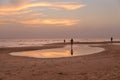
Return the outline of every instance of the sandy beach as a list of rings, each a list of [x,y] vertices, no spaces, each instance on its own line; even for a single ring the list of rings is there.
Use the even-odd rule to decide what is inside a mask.
[[[120,45],[114,45],[110,44],[110,45],[101,43],[99,43],[103,45],[99,46],[105,49],[105,51],[95,54],[85,56],[81,56],[64,58],[60,58],[56,59],[57,58],[47,59],[39,59],[24,57],[17,57],[9,55],[8,53],[13,52],[26,51],[35,50],[48,49],[53,48],[57,48],[64,47],[65,45],[58,43],[60,44],[53,44],[41,46],[31,47],[22,47],[4,48],[0,48],[0,80],[120,80]]]
[[[120,0],[0,0],[0,80],[120,80]]]

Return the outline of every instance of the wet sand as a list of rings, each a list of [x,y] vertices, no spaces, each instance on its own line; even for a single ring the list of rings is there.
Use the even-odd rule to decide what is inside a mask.
[[[18,47],[10,48],[0,48],[0,80],[120,80],[120,45],[116,45],[101,43],[99,44],[103,44],[99,47],[105,48],[105,51],[95,54],[84,56],[80,56],[67,58],[49,59],[39,59],[24,57],[17,57],[9,55],[8,53],[13,52],[23,51],[47,49],[54,48],[58,48],[63,47],[66,45],[59,43],[55,43],[57,44],[51,44],[40,47],[39,46],[33,47],[26,47],[16,48]],[[78,44],[77,42],[76,44]]]

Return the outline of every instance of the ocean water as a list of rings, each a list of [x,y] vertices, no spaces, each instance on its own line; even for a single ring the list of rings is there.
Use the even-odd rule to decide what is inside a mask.
[[[33,46],[41,46],[45,44],[54,43],[61,42],[61,40],[53,39],[0,39],[0,48],[7,47],[20,47]]]
[[[32,46],[41,46],[45,44],[54,43],[63,42],[64,39],[0,39],[0,48],[7,47],[19,47]],[[91,39],[87,38],[89,39],[85,38],[87,39],[84,38],[82,39],[74,39],[75,42],[86,42],[95,41],[93,42],[102,41],[107,41],[110,39],[99,39],[97,38],[98,39],[93,38],[95,39]],[[66,39],[66,42],[69,42],[70,40],[71,39]]]

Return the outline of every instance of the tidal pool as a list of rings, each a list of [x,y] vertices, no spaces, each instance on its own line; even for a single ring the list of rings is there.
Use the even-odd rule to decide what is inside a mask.
[[[17,52],[9,53],[10,55],[15,56],[22,56],[26,57],[41,58],[57,58],[68,57],[79,56],[92,54],[97,53],[104,51],[104,49],[99,47],[92,47],[88,45],[73,45],[71,49],[71,45],[67,45],[66,47],[61,48],[49,49],[41,50],[29,51]]]

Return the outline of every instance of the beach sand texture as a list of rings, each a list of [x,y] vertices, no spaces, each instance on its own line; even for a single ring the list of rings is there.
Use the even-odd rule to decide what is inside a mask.
[[[12,48],[0,48],[0,80],[120,80],[120,45],[110,45],[104,44],[99,47],[101,47],[105,48],[105,51],[95,54],[84,56],[80,56],[68,58],[62,58],[54,59],[56,58],[50,59],[39,59],[23,57],[17,57],[9,55],[8,53],[12,52],[21,51],[36,50],[41,49],[56,48],[63,47],[66,45],[60,44],[53,44],[49,45],[46,45],[41,47],[37,46],[38,47],[32,47]]]

